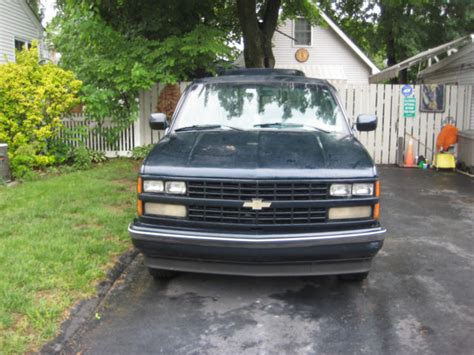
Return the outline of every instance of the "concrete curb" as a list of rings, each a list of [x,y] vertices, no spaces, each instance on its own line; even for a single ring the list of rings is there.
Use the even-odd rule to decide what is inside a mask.
[[[138,254],[138,250],[132,249],[121,255],[113,267],[107,274],[106,279],[97,285],[97,295],[89,299],[84,300],[80,302],[71,309],[69,317],[61,325],[59,335],[54,339],[43,346],[39,353],[42,354],[61,354],[67,345],[88,321],[94,317],[96,312],[101,306],[103,301],[114,285],[117,280],[129,266]]]

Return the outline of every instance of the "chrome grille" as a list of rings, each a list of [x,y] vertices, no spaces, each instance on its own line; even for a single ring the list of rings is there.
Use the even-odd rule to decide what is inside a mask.
[[[190,205],[188,208],[188,219],[193,221],[213,223],[255,225],[279,225],[298,224],[323,223],[326,221],[327,209],[319,207],[278,208],[268,208],[261,210],[252,210],[248,208],[240,207],[207,206],[197,205]]]
[[[231,200],[249,200],[253,198],[260,198],[267,201],[284,200],[322,200],[327,198],[328,190],[328,183],[310,182],[261,182],[253,181],[249,182],[217,181],[188,181],[188,196],[193,198]]]

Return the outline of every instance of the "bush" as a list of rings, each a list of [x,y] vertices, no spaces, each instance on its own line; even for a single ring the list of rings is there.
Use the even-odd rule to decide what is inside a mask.
[[[92,164],[92,160],[90,156],[89,151],[84,147],[80,147],[74,150],[73,161],[73,167],[79,170],[84,170],[90,168]]]
[[[150,145],[135,147],[132,151],[131,158],[137,160],[141,160],[145,158],[150,152],[153,149],[154,145],[155,144],[150,144]]]
[[[56,163],[57,154],[48,150],[48,144],[58,132],[61,126],[61,117],[79,102],[77,95],[82,83],[76,80],[72,72],[64,70],[53,64],[39,64],[39,59],[37,45],[34,43],[31,49],[17,52],[16,63],[9,63],[0,65],[0,141],[9,144],[9,157],[12,163],[12,172],[15,177],[22,177],[35,168],[40,168]]]
[[[106,160],[107,162],[107,158],[103,152],[96,151],[88,149],[88,152],[92,163],[96,164],[105,162]]]
[[[105,162],[107,159],[104,153],[96,151],[91,150],[85,147],[79,147],[72,150],[72,166],[78,170],[82,170],[89,169],[93,163],[95,164]]]

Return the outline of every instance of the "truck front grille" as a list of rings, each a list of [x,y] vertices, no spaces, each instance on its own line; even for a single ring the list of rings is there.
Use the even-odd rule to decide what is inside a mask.
[[[188,181],[188,196],[193,198],[235,200],[249,200],[253,198],[260,198],[267,201],[282,200],[322,200],[327,198],[328,192],[328,184],[317,182],[262,182],[254,181],[250,182],[216,181]]]
[[[252,210],[242,207],[231,207],[192,205],[188,207],[188,216],[189,220],[201,222],[229,224],[260,225],[278,225],[318,223],[323,223],[326,221],[327,209],[323,207],[274,208],[269,208],[261,210]]]

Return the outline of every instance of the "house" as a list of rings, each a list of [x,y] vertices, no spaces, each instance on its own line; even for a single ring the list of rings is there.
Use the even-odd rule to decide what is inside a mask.
[[[436,83],[460,85],[474,85],[474,34],[469,35],[464,38],[469,41],[466,45],[451,51],[449,55],[419,72],[417,76],[417,81],[421,83]]]
[[[319,12],[326,26],[311,26],[309,22],[303,18],[288,20],[279,26],[273,37],[275,64],[275,68],[297,69],[302,70],[307,76],[325,79],[334,84],[344,83],[349,84],[368,84],[370,76],[379,72],[377,67],[362,51],[323,11]]]
[[[379,83],[397,77],[400,71],[405,70],[414,66],[425,68],[417,73],[417,83],[457,85],[471,86],[470,95],[470,128],[474,130],[474,33],[441,45],[434,48],[423,51],[395,65],[385,69],[370,77],[370,83]]]
[[[43,28],[37,15],[30,7],[26,0],[0,0],[0,65],[9,61],[15,61],[15,49],[19,50],[25,46],[30,46],[33,40],[37,40],[41,43],[43,36]],[[40,45],[40,55],[45,54]]]

